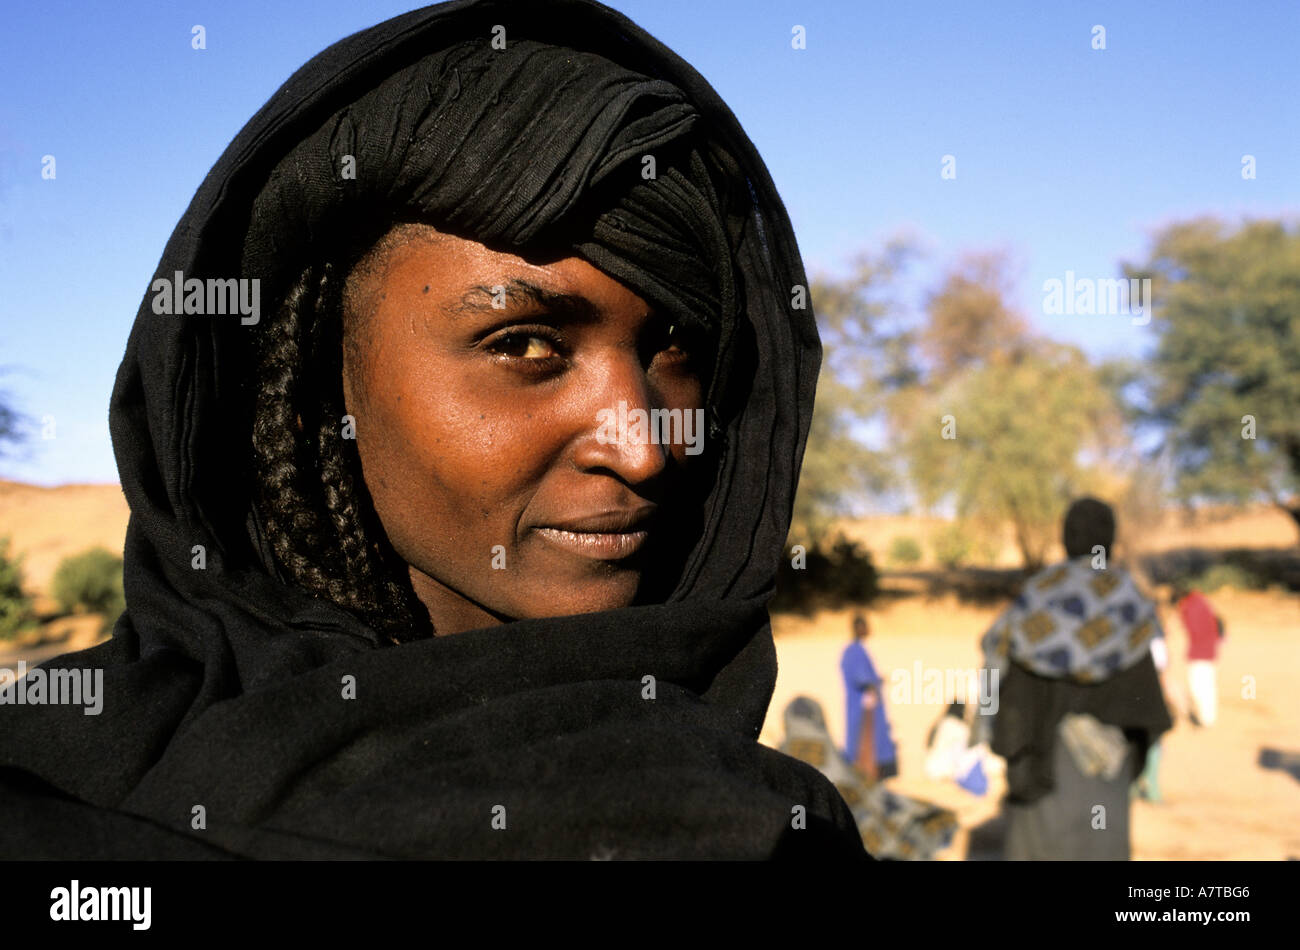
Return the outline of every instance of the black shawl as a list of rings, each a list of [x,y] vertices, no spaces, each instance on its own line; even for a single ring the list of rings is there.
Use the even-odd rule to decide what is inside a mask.
[[[250,121],[208,175],[167,245],[154,277],[259,277],[267,314],[305,254],[340,231],[365,232],[367,215],[401,208],[502,247],[523,246],[567,222],[587,220],[573,246],[595,265],[682,316],[708,323],[720,345],[709,419],[722,448],[699,539],[666,603],[579,616],[529,620],[393,646],[345,611],[281,580],[250,512],[249,329],[236,317],[156,314],[146,292],[111,396],[110,425],[123,489],[131,510],[125,553],[126,610],[108,642],[45,666],[104,669],[103,713],[87,717],[80,706],[0,705],[0,853],[5,857],[359,857],[758,858],[785,854],[864,855],[851,812],[817,770],[756,743],[776,679],[775,653],[766,608],[783,549],[821,355],[812,309],[791,305],[805,278],[789,221],[764,165],[726,105],[691,67],[620,15],[588,0],[457,2],[412,12],[338,42],[299,70]],[[650,151],[661,157],[658,182],[614,189],[595,218],[582,219],[582,207]],[[356,179],[340,179],[338,161],[354,157]],[[505,51],[490,47],[495,25],[505,26]],[[345,677],[354,677],[355,699],[341,699]]]
[[[999,697],[1000,705],[993,728],[992,750],[1007,760],[1008,800],[1020,804],[1032,803],[1056,789],[1054,759],[1060,722],[1069,713],[1088,713],[1103,723],[1121,729],[1136,752],[1136,762],[1142,763],[1150,746],[1172,727],[1153,659],[1148,652],[1138,663],[1098,683],[1082,684],[1067,679],[1043,677],[1012,659],[1003,675]]]

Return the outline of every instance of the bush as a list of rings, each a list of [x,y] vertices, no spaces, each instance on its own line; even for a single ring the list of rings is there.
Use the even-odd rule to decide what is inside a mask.
[[[104,614],[106,628],[110,627],[125,608],[123,585],[123,560],[104,548],[95,548],[64,559],[56,570],[51,587],[52,594],[65,612],[87,612]]]
[[[814,544],[797,557],[793,549],[787,549],[777,580],[777,592],[769,606],[773,611],[788,610],[810,611],[819,606],[840,607],[847,603],[862,604],[870,602],[878,592],[878,576],[869,553],[841,535],[827,549],[823,543]]]
[[[0,538],[0,640],[12,639],[25,630],[35,626],[35,615],[31,598],[24,593],[21,558],[11,559],[8,553],[10,538]]]
[[[893,539],[889,551],[889,560],[894,564],[900,566],[909,566],[917,564],[922,559],[922,549],[916,539],[909,536],[898,536]]]
[[[936,561],[945,568],[951,570],[960,567],[968,561],[973,544],[963,526],[953,523],[940,529],[932,536],[931,544]]]
[[[833,545],[830,553],[831,571],[827,588],[833,599],[840,603],[865,603],[873,599],[878,591],[878,576],[869,552],[861,548],[858,543],[840,536]]]
[[[1212,592],[1224,587],[1229,587],[1241,590],[1262,590],[1265,586],[1263,580],[1249,570],[1233,564],[1218,564],[1207,569],[1198,576],[1193,577],[1188,580],[1189,585],[1207,593]]]

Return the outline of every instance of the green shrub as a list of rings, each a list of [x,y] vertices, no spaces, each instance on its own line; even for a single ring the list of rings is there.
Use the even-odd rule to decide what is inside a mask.
[[[867,604],[878,594],[878,576],[869,552],[841,535],[827,548],[823,542],[808,547],[798,554],[792,549],[787,549],[777,579],[777,592],[769,606],[772,611],[792,610],[810,612],[820,606],[838,607],[848,604]]]
[[[23,590],[23,574],[21,566],[21,558],[11,559],[8,553],[10,538],[0,538],[0,640],[12,639],[25,630],[35,626],[35,615],[31,598]]]
[[[1205,570],[1201,574],[1190,579],[1188,583],[1192,587],[1208,593],[1224,587],[1229,587],[1241,590],[1262,590],[1265,586],[1263,580],[1251,571],[1233,564],[1217,564]]]
[[[951,570],[960,567],[968,561],[973,546],[968,533],[961,525],[955,523],[947,525],[935,532],[931,539],[931,545],[936,561],[945,568]]]
[[[64,559],[56,570],[51,587],[52,594],[64,611],[100,613],[105,617],[105,627],[110,627],[125,608],[122,559],[103,548],[95,548]]]
[[[915,538],[908,536],[898,536],[893,539],[889,551],[889,560],[894,564],[900,566],[909,566],[917,564],[922,559],[922,548]]]
[[[878,575],[868,550],[840,535],[833,545],[830,554],[832,570],[829,592],[834,602],[860,604],[871,601],[878,594]]]

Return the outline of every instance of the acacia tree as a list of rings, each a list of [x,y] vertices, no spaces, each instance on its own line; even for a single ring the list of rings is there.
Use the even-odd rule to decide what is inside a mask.
[[[0,390],[0,458],[6,454],[6,445],[16,445],[22,442],[21,429],[21,416],[9,404],[7,394]]]
[[[1177,492],[1185,500],[1198,497],[1242,502],[1267,498],[1300,522],[1300,229],[1280,221],[1252,221],[1233,230],[1217,219],[1201,218],[1169,226],[1157,235],[1147,261],[1125,269],[1129,278],[1151,278],[1154,303],[1152,329],[1159,335],[1146,392],[1145,416],[1162,427],[1175,468]]]
[[[882,415],[885,395],[909,381],[909,337],[890,323],[896,308],[890,300],[897,278],[915,252],[908,242],[895,238],[879,253],[859,256],[850,278],[839,280],[823,278],[812,281],[811,295],[823,346],[823,361],[813,416],[794,506],[791,541],[811,545],[825,541],[832,523],[850,509],[854,500],[886,491],[894,483],[895,473],[889,454],[869,447],[862,439],[863,430]]]
[[[918,347],[927,369],[927,381],[930,386],[943,385],[964,370],[987,364],[991,359],[1020,349],[1030,333],[1024,319],[1010,307],[1007,301],[1012,292],[1011,261],[1004,252],[972,252],[960,257],[946,275],[940,287],[928,296],[925,325],[918,337]]]
[[[891,402],[894,431],[908,467],[910,485],[928,508],[946,503],[981,536],[1010,525],[1026,568],[1040,567],[1059,534],[1060,519],[1072,496],[1098,489],[1125,439],[1116,404],[1102,378],[1079,349],[1034,337],[1007,302],[1011,284],[1006,256],[982,253],[960,259],[927,303],[928,323],[918,339],[924,367],[915,384],[900,391]]]
[[[793,542],[818,543],[855,498],[905,488],[928,508],[948,504],[975,536],[994,537],[1010,526],[1027,567],[1039,566],[1059,534],[1060,519],[1071,498],[1087,491],[1118,497],[1123,491],[1127,433],[1108,384],[1077,348],[1033,337],[1024,319],[1008,304],[1012,290],[1008,257],[992,252],[961,257],[926,301],[924,320],[915,319],[896,301],[898,278],[916,252],[907,242],[894,241],[878,255],[862,257],[849,280],[814,282],[812,293],[826,355],[790,533]],[[870,449],[861,439],[871,425],[888,434],[885,449]]]
[[[1105,447],[1100,436],[1115,413],[1112,400],[1082,353],[1076,347],[1038,341],[992,356],[921,396],[912,409],[915,415],[904,449],[915,490],[927,506],[949,501],[960,519],[971,522],[982,535],[1009,525],[1026,568],[1040,568],[1059,534],[1061,518],[1071,498],[1098,488]]]

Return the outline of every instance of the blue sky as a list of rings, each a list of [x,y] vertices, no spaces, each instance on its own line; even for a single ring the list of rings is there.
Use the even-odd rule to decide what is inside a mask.
[[[931,272],[965,250],[1005,249],[1019,265],[1017,304],[1044,334],[1079,343],[1092,355],[1140,354],[1151,339],[1124,316],[1047,316],[1042,311],[1042,283],[1070,272],[1096,278],[1117,277],[1120,261],[1140,258],[1154,228],[1205,212],[1229,218],[1300,216],[1300,3],[1290,0],[1251,3],[879,3],[849,0],[613,0],[612,4],[691,62],[726,99],[765,158],[793,220],[810,273],[843,274],[854,255],[906,230],[926,247]],[[166,240],[208,170],[240,127],[297,67],[333,41],[411,7],[410,3],[220,1],[11,4],[0,42],[0,388],[35,427],[22,457],[0,459],[0,477],[45,484],[117,480],[107,427],[107,402],[128,331]],[[195,23],[206,27],[206,50],[190,48]],[[41,179],[42,157],[55,155],[56,179]],[[1241,178],[1242,155],[1255,156],[1256,179]],[[1093,25],[1105,26],[1106,50],[1092,49]],[[806,30],[806,49],[791,49],[793,26]],[[944,155],[955,157],[956,178],[940,177]],[[54,420],[53,438],[40,438],[46,417]]]

